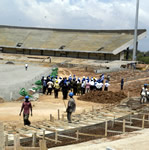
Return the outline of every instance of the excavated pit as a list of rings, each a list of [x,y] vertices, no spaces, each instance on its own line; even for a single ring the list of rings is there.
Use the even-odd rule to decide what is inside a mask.
[[[47,141],[47,147],[49,148],[54,147],[67,145],[80,143],[83,142],[90,141],[88,140],[100,139],[104,137],[104,136],[105,132],[105,122],[102,123],[93,125],[79,128],[75,129],[66,130],[61,132],[59,130],[58,134],[60,134],[70,136],[76,138],[76,131],[79,130],[79,132],[84,133],[90,134],[99,135],[103,136],[103,137],[97,137],[91,136],[93,137],[87,136],[82,135],[80,136],[79,134],[79,139],[78,141],[66,138],[60,137],[58,137],[58,141],[59,140],[63,143],[59,143],[55,144],[56,143],[52,142]],[[114,120],[110,120],[109,122],[108,120],[108,130],[119,131],[123,131],[123,123],[118,123]],[[24,146],[32,146],[32,141],[31,143],[32,138],[27,138],[29,139],[22,139],[21,141],[21,145]],[[141,129],[142,125],[142,121],[131,120],[132,123],[131,126],[140,127]],[[119,133],[109,133],[109,131],[106,138],[114,139],[114,137],[112,136],[119,135],[121,134]],[[123,121],[123,119],[126,119],[126,121],[130,121],[130,115],[126,115],[128,116],[121,117],[115,120],[118,120]],[[137,131],[137,129],[126,128],[125,131],[126,132],[130,132]],[[140,114],[136,115],[131,115],[131,117],[142,119],[142,115]],[[53,139],[55,138],[55,134],[53,133],[51,134],[46,135],[46,137],[49,137]],[[148,122],[144,124],[144,128],[149,128],[149,124]],[[39,146],[39,140],[37,137],[36,146]],[[144,118],[148,120],[148,116],[147,116]]]

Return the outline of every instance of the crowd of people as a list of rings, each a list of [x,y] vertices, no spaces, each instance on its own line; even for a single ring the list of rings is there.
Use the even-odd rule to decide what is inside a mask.
[[[74,95],[81,95],[89,92],[90,91],[96,90],[101,91],[108,91],[108,87],[110,86],[109,81],[110,81],[110,77],[108,74],[105,80],[105,77],[103,73],[98,79],[94,77],[91,77],[91,78],[83,76],[82,78],[76,78],[76,76],[75,75],[71,76],[70,74],[68,78],[66,77],[63,78],[61,77],[58,78],[56,75],[55,79],[53,76],[47,76],[46,79],[43,75],[41,80],[43,87],[43,94],[49,94],[51,95],[53,90],[54,90],[54,94],[55,98],[58,98],[58,95],[59,91],[62,91],[63,97],[63,99],[67,99],[68,93],[70,91],[72,91]]]
[[[96,90],[100,92],[101,91],[108,91],[108,87],[110,86],[110,77],[108,74],[105,78],[105,75],[103,74],[98,77],[100,78],[91,77],[91,78],[83,76],[82,78],[76,78],[76,76],[74,74],[73,76],[69,75],[69,77],[63,77],[65,78],[59,77],[59,79],[56,75],[56,77],[50,76],[50,75],[45,78],[43,75],[41,79],[42,86],[42,90],[43,94],[52,94],[52,91],[54,91],[54,94],[55,98],[58,98],[59,91],[61,91],[63,96],[63,98],[64,100],[68,98],[68,96],[70,97],[68,103],[66,110],[67,114],[67,119],[70,124],[71,122],[71,118],[72,112],[74,112],[76,108],[76,104],[74,99],[73,96],[76,95],[82,95],[91,91]],[[32,106],[29,100],[29,96],[25,96],[25,102],[23,102],[19,116],[20,114],[20,117],[23,110],[23,113],[24,125],[30,125],[29,116],[31,110],[31,117],[32,115]],[[121,82],[121,90],[123,90],[124,83],[124,79],[122,77]]]

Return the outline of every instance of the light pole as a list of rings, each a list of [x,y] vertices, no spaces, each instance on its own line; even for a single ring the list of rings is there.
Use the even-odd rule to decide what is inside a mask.
[[[137,45],[138,41],[137,31],[138,27],[138,21],[139,7],[139,0],[137,0],[136,7],[136,11],[135,24],[134,37],[133,51],[133,61],[136,61],[136,52],[138,44]]]

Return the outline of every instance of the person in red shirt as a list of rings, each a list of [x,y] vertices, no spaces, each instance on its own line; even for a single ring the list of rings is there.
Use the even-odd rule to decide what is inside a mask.
[[[31,102],[29,101],[29,96],[25,96],[25,101],[23,103],[21,108],[21,110],[19,115],[21,116],[22,111],[23,111],[23,120],[24,120],[24,125],[27,125],[30,126],[31,122],[29,121],[29,115],[31,110],[31,116],[32,116],[32,105],[31,105]],[[24,111],[23,110],[24,110]]]

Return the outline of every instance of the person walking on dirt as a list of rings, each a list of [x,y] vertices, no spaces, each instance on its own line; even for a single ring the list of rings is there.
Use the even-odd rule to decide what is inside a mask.
[[[28,66],[28,64],[25,64],[25,69],[27,72]]]
[[[26,125],[30,126],[31,122],[29,120],[30,110],[31,112],[31,117],[32,115],[32,106],[30,101],[29,100],[29,96],[25,96],[25,100],[22,105],[21,110],[19,116],[20,114],[20,117],[23,110],[23,115],[24,125]]]
[[[74,99],[73,96],[73,92],[70,92],[69,94],[70,100],[68,101],[68,105],[66,110],[67,114],[67,117],[68,123],[72,123],[71,116],[73,111],[74,113],[76,109],[76,104]]]
[[[124,79],[122,77],[121,82],[121,90],[123,90],[124,83]]]
[[[140,93],[141,98],[140,101],[140,103],[144,103],[148,101],[149,99],[148,93],[147,84],[144,84],[144,88],[143,86]]]
[[[148,89],[147,88],[147,84],[144,84],[144,88],[143,86],[140,93],[140,95],[144,95],[147,96]]]
[[[58,98],[58,94],[60,87],[58,83],[58,81],[57,79],[54,85],[54,92],[55,98]]]

